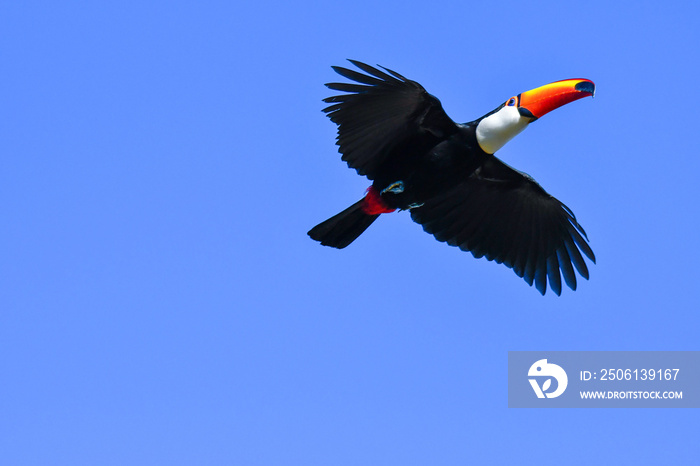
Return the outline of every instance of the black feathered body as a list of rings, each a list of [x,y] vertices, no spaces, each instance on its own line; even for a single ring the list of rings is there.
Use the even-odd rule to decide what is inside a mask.
[[[421,147],[390,158],[382,165],[378,167],[373,185],[380,193],[398,181],[403,182],[403,191],[399,193],[391,191],[384,192],[381,196],[388,206],[404,210],[420,205],[439,194],[463,182],[479,168],[490,155],[483,152],[477,143],[475,132],[475,124],[457,125],[455,132],[428,149]]]

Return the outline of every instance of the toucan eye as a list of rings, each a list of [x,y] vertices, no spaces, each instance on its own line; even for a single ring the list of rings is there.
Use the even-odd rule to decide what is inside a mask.
[[[512,106],[516,105],[517,100],[516,97],[511,97],[506,104],[506,106]]]

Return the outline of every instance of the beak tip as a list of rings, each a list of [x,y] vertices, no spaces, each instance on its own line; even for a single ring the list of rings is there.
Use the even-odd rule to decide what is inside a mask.
[[[579,82],[575,85],[575,90],[581,92],[589,93],[593,98],[595,94],[595,85],[592,81],[588,80],[584,80]]]

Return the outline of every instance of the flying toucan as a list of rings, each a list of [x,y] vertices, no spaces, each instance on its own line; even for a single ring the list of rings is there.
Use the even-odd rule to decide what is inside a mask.
[[[359,174],[373,181],[363,199],[310,230],[308,236],[324,245],[343,249],[352,242],[382,214],[409,209],[412,219],[438,240],[471,252],[473,256],[504,264],[544,295],[549,281],[551,289],[559,296],[562,288],[561,274],[569,287],[575,291],[577,285],[574,267],[583,278],[590,278],[582,253],[595,264],[595,257],[584,231],[569,208],[548,193],[528,175],[514,169],[495,157],[494,153],[531,123],[554,109],[581,98],[594,95],[595,83],[586,79],[569,79],[555,82],[511,97],[494,110],[469,123],[458,124],[448,117],[437,98],[430,94],[419,84],[387,68],[376,68],[355,60],[348,60],[362,72],[341,67],[332,67],[336,72],[355,83],[328,83],[327,88],[345,93],[323,99],[330,105],[323,110],[338,127],[337,145],[344,161]]]

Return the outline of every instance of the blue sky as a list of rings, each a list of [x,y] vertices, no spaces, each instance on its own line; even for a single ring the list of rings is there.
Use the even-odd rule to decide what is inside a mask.
[[[689,464],[698,459],[697,414],[692,410],[517,410],[507,408],[507,351],[512,350],[698,350],[698,206],[700,195],[697,131],[698,7],[692,2],[388,2],[359,0],[351,2],[4,2],[0,7],[0,200],[0,452],[6,464],[234,464],[239,465],[472,464]],[[342,163],[334,145],[335,127],[321,112],[334,66],[348,58],[381,64],[423,84],[457,122],[471,121],[518,93],[561,78],[585,77],[597,82],[597,95],[551,112],[498,152],[503,161],[528,173],[571,208],[587,231],[598,261],[577,291],[542,297],[509,270],[437,242],[403,213],[384,216],[345,251],[324,248],[306,237],[309,228],[359,199],[369,184]]]

